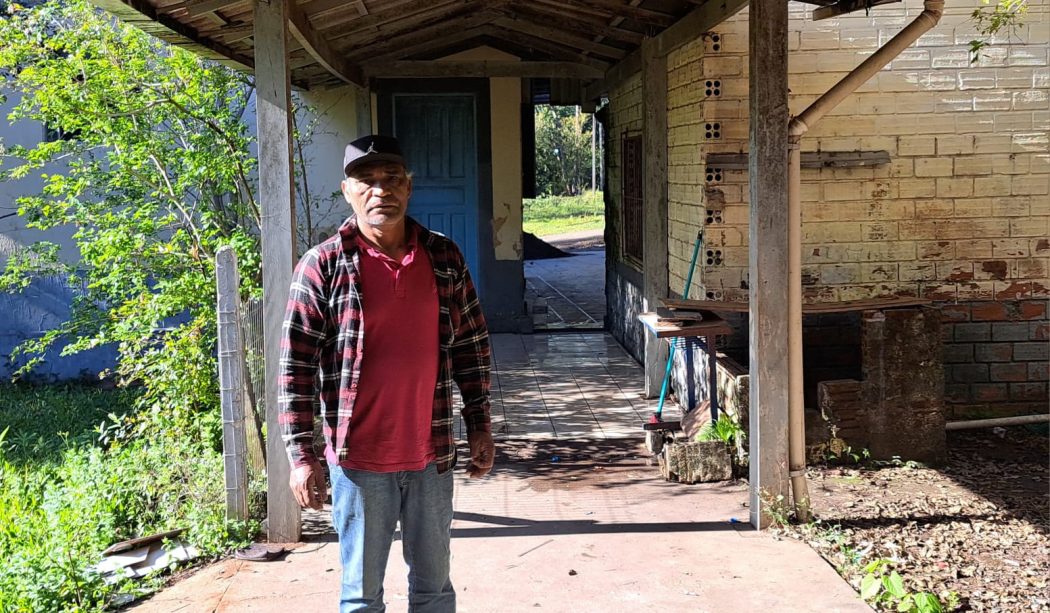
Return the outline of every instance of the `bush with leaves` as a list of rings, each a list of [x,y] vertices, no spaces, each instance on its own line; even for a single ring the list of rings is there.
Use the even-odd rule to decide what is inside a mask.
[[[36,275],[59,275],[87,288],[75,299],[69,321],[18,348],[27,362],[20,372],[27,374],[49,348],[65,341],[64,354],[115,342],[121,351],[118,372],[121,382],[142,384],[138,434],[161,433],[215,443],[218,431],[215,365],[214,254],[221,245],[232,245],[238,254],[245,296],[257,292],[260,266],[258,240],[259,210],[254,198],[252,138],[243,118],[251,100],[252,84],[247,77],[160,42],[134,28],[121,24],[82,1],[46,3],[31,9],[11,8],[0,24],[0,72],[7,76],[2,85],[21,94],[10,120],[37,120],[67,137],[29,147],[0,148],[6,167],[0,180],[17,179],[35,173],[45,176],[43,191],[18,198],[19,212],[31,228],[73,227],[80,260],[72,265],[62,262],[56,245],[41,242],[11,257],[0,280],[0,290],[24,289]]]

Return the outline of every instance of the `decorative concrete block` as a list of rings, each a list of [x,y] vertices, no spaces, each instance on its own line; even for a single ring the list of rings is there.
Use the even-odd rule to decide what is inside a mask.
[[[661,473],[666,480],[689,483],[724,481],[732,478],[732,463],[728,446],[720,441],[678,441],[665,445],[659,459]]]

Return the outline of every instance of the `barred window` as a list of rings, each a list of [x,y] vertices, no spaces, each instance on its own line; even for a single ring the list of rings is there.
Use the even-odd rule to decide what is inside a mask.
[[[622,201],[622,252],[626,260],[641,264],[643,260],[643,225],[644,221],[643,204],[643,179],[642,138],[640,134],[623,138],[622,183],[623,192]]]

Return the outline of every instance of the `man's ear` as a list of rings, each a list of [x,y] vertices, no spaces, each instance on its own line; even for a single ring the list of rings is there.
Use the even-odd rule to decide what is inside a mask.
[[[349,192],[348,181],[349,180],[345,179],[341,181],[341,191],[347,204],[351,204],[351,198]]]

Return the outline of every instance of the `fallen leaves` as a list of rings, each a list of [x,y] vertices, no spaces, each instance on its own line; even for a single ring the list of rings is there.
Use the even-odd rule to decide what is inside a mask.
[[[961,610],[997,612],[1050,612],[1050,595],[1047,590],[1050,571],[1050,500],[1047,438],[1015,427],[1001,437],[990,432],[956,433],[950,439],[949,463],[940,469],[900,466],[867,469],[815,468],[809,471],[812,490],[823,492],[814,502],[819,523],[788,528],[791,536],[806,541],[834,565],[859,590],[865,563],[879,559],[889,560],[910,592],[959,593]]]

